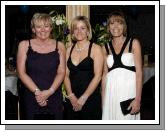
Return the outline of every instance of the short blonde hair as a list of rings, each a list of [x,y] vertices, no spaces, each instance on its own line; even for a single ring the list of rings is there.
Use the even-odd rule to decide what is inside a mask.
[[[38,21],[42,21],[49,22],[49,23],[52,28],[52,23],[53,25],[51,17],[49,14],[43,13],[35,13],[32,18],[31,21],[31,28],[34,28],[35,26],[35,22]]]
[[[50,15],[45,13],[35,13],[32,18],[31,21],[31,28],[32,30],[35,26],[35,22],[38,21],[36,22],[40,21],[49,22],[51,29],[53,27],[53,23]],[[32,33],[32,38],[35,38],[36,34],[35,36],[35,33]],[[50,38],[53,38],[52,32],[50,35]]]
[[[114,12],[110,14],[107,22],[107,28],[109,33],[109,26],[111,22],[111,20],[116,21],[122,24],[123,24],[124,28],[123,29],[123,35],[126,36],[127,36],[127,24],[125,16],[122,12],[116,11],[114,11]],[[112,34],[111,35],[112,37]]]
[[[76,39],[74,35],[73,36],[74,32],[74,29],[77,23],[77,22],[82,21],[84,24],[85,22],[85,24],[87,28],[89,33],[88,34],[88,40],[91,40],[92,38],[92,32],[91,25],[88,18],[85,16],[77,16],[72,20],[71,25],[71,27],[70,31],[71,39],[74,41],[76,41]]]

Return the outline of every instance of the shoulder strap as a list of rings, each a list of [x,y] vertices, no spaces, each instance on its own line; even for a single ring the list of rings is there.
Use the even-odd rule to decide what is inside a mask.
[[[121,50],[120,54],[122,54],[125,49],[126,46],[129,40],[129,37],[127,37],[125,41]]]
[[[58,41],[56,39],[56,46],[55,50],[57,50],[58,45]]]
[[[31,47],[30,38],[29,40],[29,49]]]
[[[90,56],[91,51],[93,43],[94,42],[91,42],[89,46],[88,55],[89,58]]]
[[[77,43],[74,43],[71,48],[70,53],[70,57],[71,55],[71,54],[76,44]]]
[[[112,41],[110,41],[109,44],[110,49],[112,53],[112,54],[116,54],[112,44]]]
[[[107,43],[104,45],[107,53],[109,55],[108,43]]]
[[[130,41],[129,50],[130,53],[132,50],[132,42],[134,38],[132,37]]]

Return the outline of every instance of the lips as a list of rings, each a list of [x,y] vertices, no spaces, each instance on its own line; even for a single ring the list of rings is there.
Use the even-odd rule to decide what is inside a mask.
[[[113,31],[112,29],[113,33],[121,32],[120,31],[119,29],[113,29]]]
[[[82,34],[77,34],[76,36],[77,38],[81,38],[82,37],[83,39],[84,35]]]

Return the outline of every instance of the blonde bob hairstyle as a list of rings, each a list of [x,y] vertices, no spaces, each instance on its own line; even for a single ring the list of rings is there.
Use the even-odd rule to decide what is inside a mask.
[[[78,22],[81,21],[84,23],[85,23],[86,26],[88,31],[88,35],[87,33],[88,37],[87,35],[88,40],[91,40],[92,38],[92,31],[91,26],[89,20],[86,16],[77,16],[72,20],[71,25],[70,29],[71,27],[70,33],[72,41],[77,41],[77,40],[74,35],[74,30]]]
[[[35,24],[41,21],[43,21],[45,23],[49,23],[51,28],[52,28],[53,23],[52,22],[51,16],[49,14],[43,13],[35,13],[32,18],[31,21],[31,28],[32,30],[35,26]],[[35,36],[34,32],[32,36],[35,37]],[[49,36],[52,38],[52,35]]]
[[[115,12],[112,12],[109,16],[107,23],[107,28],[108,34],[109,32],[112,38],[112,34],[110,32],[109,27],[111,22],[117,22],[124,25],[122,26],[124,27],[123,30],[123,35],[126,36],[127,36],[127,25],[125,15],[121,12],[117,11],[113,11]]]

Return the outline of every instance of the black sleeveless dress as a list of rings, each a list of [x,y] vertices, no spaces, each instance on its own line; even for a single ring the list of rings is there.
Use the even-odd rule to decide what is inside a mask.
[[[72,63],[71,58],[71,54],[75,46],[75,43],[71,49],[69,58],[67,62],[67,65],[70,71],[70,75],[69,76],[71,84],[71,87],[73,92],[76,96],[78,98],[84,93],[94,76],[94,64],[93,60],[90,56],[92,45],[92,43],[89,45],[88,56],[80,62],[77,66]],[[93,93],[88,99],[84,105],[82,109],[82,110],[77,112],[73,111],[73,108],[69,100],[67,100],[65,110],[65,119],[72,120],[100,120],[101,118],[101,98],[100,89],[99,85]]]
[[[26,67],[26,71],[27,73],[38,87],[41,90],[45,90],[49,88],[52,84],[56,76],[59,63],[60,63],[58,51],[57,47],[57,43],[56,42],[55,50],[51,52],[47,53],[39,53],[33,50],[29,40],[29,47],[27,53]],[[41,107],[37,104],[34,94],[35,93],[30,92],[24,85],[21,91],[21,105],[24,115],[23,119],[30,120],[34,120],[39,119],[37,120],[43,119],[41,120],[54,119],[62,119],[63,115],[62,116],[63,110],[63,102],[61,86],[57,89],[55,93],[48,98],[47,106]]]

